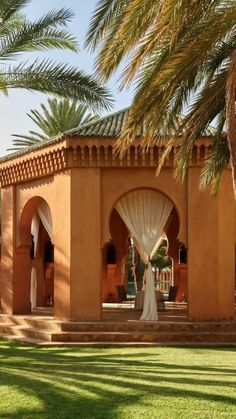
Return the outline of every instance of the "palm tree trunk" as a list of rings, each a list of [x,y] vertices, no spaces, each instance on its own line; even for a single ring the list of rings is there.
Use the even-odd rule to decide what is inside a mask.
[[[236,89],[236,50],[234,50],[231,59],[231,64],[229,70],[229,74],[226,89],[226,110],[227,132],[227,136],[228,144],[230,152],[230,161],[232,172],[233,187],[234,191],[234,197],[236,201],[236,124],[235,105],[236,93],[235,95]]]

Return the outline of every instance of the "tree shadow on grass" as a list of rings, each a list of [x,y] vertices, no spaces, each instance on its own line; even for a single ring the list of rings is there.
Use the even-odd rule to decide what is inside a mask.
[[[41,407],[33,412],[23,406],[14,406],[14,412],[0,410],[0,418],[42,418],[46,419],[57,418],[113,418],[120,418],[120,406],[144,405],[144,398],[148,409],[149,400],[160,397],[165,398],[167,405],[169,399],[177,398],[179,404],[183,398],[196,401],[204,401],[210,404],[220,403],[230,409],[234,407],[236,400],[234,396],[229,393],[229,386],[235,382],[229,383],[229,378],[234,378],[231,367],[226,368],[197,365],[181,365],[158,361],[158,349],[157,352],[157,360],[153,353],[146,352],[138,353],[132,352],[132,356],[127,357],[118,350],[114,353],[104,350],[100,354],[98,349],[87,353],[85,348],[81,351],[63,349],[57,350],[40,350],[7,344],[0,347],[1,362],[0,367],[0,382],[9,386],[9,398],[13,389],[21,391],[28,396],[29,400],[33,397],[39,399]],[[208,386],[216,390],[208,392]]]

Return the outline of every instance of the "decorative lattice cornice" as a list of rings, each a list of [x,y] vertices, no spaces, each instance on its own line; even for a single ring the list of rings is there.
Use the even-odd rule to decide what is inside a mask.
[[[68,138],[58,143],[54,143],[40,150],[35,149],[26,155],[20,156],[4,161],[0,162],[0,177],[1,187],[5,187],[9,185],[25,182],[44,177],[73,168],[87,168],[85,167],[102,168],[122,167],[131,168],[153,168],[157,167],[165,148],[164,145],[160,145],[152,147],[145,153],[140,151],[138,144],[130,147],[127,152],[124,158],[120,159],[114,152],[114,148],[115,140],[110,138],[103,139],[99,138],[76,138]],[[211,145],[210,140],[201,139],[194,148],[190,161],[190,165],[198,166],[202,166],[203,160],[207,157]],[[164,167],[172,167],[178,148],[177,144],[165,161]]]
[[[66,154],[64,149],[60,149],[62,150],[49,151],[36,156],[33,154],[21,159],[18,157],[16,160],[10,161],[0,164],[0,179],[1,187],[7,186],[13,184],[20,183],[43,177],[48,176],[62,170],[66,168],[65,154]]]

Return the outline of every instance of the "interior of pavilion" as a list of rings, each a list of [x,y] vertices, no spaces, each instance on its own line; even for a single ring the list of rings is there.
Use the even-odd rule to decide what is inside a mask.
[[[103,257],[103,269],[102,290],[103,312],[104,317],[111,316],[118,319],[121,315],[126,318],[142,319],[144,308],[147,266],[148,259],[146,261],[138,243],[131,231],[132,227],[126,225],[116,206],[111,213],[110,224],[111,241],[104,246]],[[156,309],[158,314],[156,318],[164,318],[171,314],[172,317],[186,318],[187,314],[187,249],[185,245],[178,240],[179,227],[179,218],[176,206],[172,205],[167,213],[161,231],[157,234],[158,240],[157,246],[151,254],[150,258],[153,286],[155,291]],[[154,202],[153,213],[158,212],[163,214],[163,208],[158,206],[158,202]],[[155,226],[149,225],[149,228],[145,227],[146,230],[155,230]],[[147,195],[146,195],[143,210],[147,207]],[[156,226],[160,222],[153,217]],[[154,193],[154,198],[163,198]],[[135,220],[135,215],[131,213],[132,220]],[[142,199],[139,206],[142,209]],[[152,210],[149,210],[152,219]]]

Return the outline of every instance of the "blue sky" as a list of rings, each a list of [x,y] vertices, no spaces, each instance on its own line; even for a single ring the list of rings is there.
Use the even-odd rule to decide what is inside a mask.
[[[50,10],[65,7],[71,8],[75,14],[73,21],[68,25],[70,30],[78,39],[80,46],[80,52],[77,54],[69,52],[59,51],[51,52],[46,54],[40,53],[34,53],[21,55],[23,60],[28,59],[33,60],[37,57],[47,56],[61,62],[62,61],[75,66],[85,71],[90,74],[93,72],[93,63],[94,57],[84,50],[83,45],[84,38],[87,30],[91,14],[95,7],[97,0],[32,0],[24,10],[28,17],[33,20]],[[19,134],[22,133],[27,134],[29,130],[35,126],[26,113],[33,109],[39,109],[40,103],[47,101],[47,96],[36,92],[33,93],[22,90],[10,90],[7,98],[1,93],[0,101],[1,129],[0,156],[5,156],[7,148],[11,147],[12,143],[11,133]],[[118,74],[110,80],[108,85],[114,96],[115,100],[113,111],[118,110],[130,105],[132,97],[132,90],[119,92],[118,89]]]

